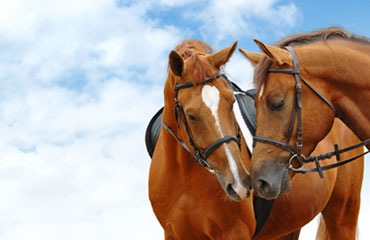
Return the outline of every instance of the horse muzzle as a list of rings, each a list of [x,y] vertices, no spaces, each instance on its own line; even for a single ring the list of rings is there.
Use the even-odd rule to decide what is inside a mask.
[[[276,199],[281,195],[289,191],[291,187],[291,182],[289,176],[289,167],[281,167],[280,164],[272,164],[267,167],[262,167],[258,169],[253,169],[252,165],[251,178],[251,182],[253,187],[257,192],[260,197],[267,199]]]

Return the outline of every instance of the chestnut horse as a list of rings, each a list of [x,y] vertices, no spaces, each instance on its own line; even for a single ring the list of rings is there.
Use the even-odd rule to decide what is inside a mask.
[[[209,46],[199,41],[190,40],[182,42],[169,56],[169,71],[164,91],[164,106],[162,118],[163,127],[160,132],[157,144],[153,154],[149,177],[149,196],[155,214],[165,232],[165,239],[251,239],[256,225],[253,212],[252,198],[247,198],[250,194],[250,184],[249,175],[242,161],[242,153],[247,151],[244,144],[240,146],[240,131],[233,112],[234,96],[224,75],[219,74],[220,67],[226,63],[236,48],[236,43],[213,54]]]
[[[209,70],[209,74],[197,78],[198,82],[213,76],[231,55],[235,48],[235,45],[210,55],[210,48],[203,43],[196,41],[186,41],[175,49],[179,54],[172,52],[170,56],[170,70],[165,89],[165,108],[162,119],[166,126],[170,126],[171,133],[163,126],[153,156],[149,181],[149,196],[155,213],[165,232],[165,239],[251,239],[254,232],[255,224],[251,197],[238,202],[229,200],[239,200],[245,197],[244,191],[237,191],[233,190],[234,183],[225,188],[225,181],[222,175],[228,172],[228,163],[223,156],[225,149],[219,148],[209,156],[208,167],[215,170],[216,176],[211,174],[193,160],[192,156],[174,136],[185,140],[188,149],[192,149],[186,128],[180,117],[188,117],[189,127],[192,137],[200,148],[204,148],[224,135],[214,136],[218,129],[209,129],[216,124],[218,118],[223,131],[229,123],[235,124],[231,106],[226,110],[222,104],[228,105],[227,99],[230,90],[225,79],[222,78],[182,89],[178,93],[178,99],[186,113],[191,116],[179,116],[177,122],[174,112],[175,85],[194,81],[195,73],[194,62]],[[320,226],[320,232],[332,236],[352,236],[351,233],[355,232],[359,205],[359,195],[362,178],[360,160],[358,164],[332,170],[328,174],[326,178],[322,180],[316,175],[298,176],[294,179],[292,190],[288,193],[275,200],[271,214],[262,230],[258,235],[256,239],[298,239],[299,229],[307,223],[319,213],[323,212],[324,220]],[[357,138],[338,121],[329,135],[318,147],[318,151],[328,150],[328,146],[336,140],[344,146],[355,143]],[[204,101],[200,97],[204,87],[209,85],[216,87],[220,93],[219,117],[212,119],[205,119],[212,115],[212,110],[207,109]],[[241,138],[241,153],[235,145],[233,153],[236,159],[243,157],[244,165],[248,167],[250,163],[250,156],[243,138]],[[356,187],[352,188],[348,181],[342,181],[345,175],[352,176],[357,173],[352,182]],[[194,124],[205,124],[205,120],[210,122],[200,129]],[[237,130],[228,132],[230,136],[237,135]],[[197,142],[206,137],[214,137],[204,142]],[[188,74],[193,77],[189,79],[183,80]],[[327,221],[334,217],[337,221]],[[183,127],[178,128],[179,120]],[[226,145],[235,144],[234,140]],[[201,136],[200,130],[204,134],[209,136]],[[240,166],[242,174],[245,169]],[[220,60],[209,60],[216,57]],[[222,117],[227,115],[227,121]],[[249,185],[245,181],[242,185]],[[350,209],[351,216],[346,209]],[[190,121],[202,121],[196,123]],[[222,169],[222,165],[227,166]]]
[[[305,156],[309,156],[317,144],[327,135],[333,124],[335,116],[339,118],[362,140],[370,138],[370,110],[367,105],[370,100],[368,92],[370,88],[370,40],[350,34],[339,28],[330,28],[308,34],[296,35],[283,40],[280,44],[283,46],[290,42],[293,47],[285,49],[264,44],[256,40],[263,53],[243,52],[254,63],[260,62],[256,68],[254,81],[260,91],[256,100],[257,114],[257,131],[255,139],[256,144],[252,160],[251,177],[253,187],[262,195],[269,198],[274,198],[289,190],[290,185],[288,176],[290,168],[294,171],[303,171],[303,165],[307,160]],[[336,150],[329,155],[335,154],[339,157],[340,151]],[[308,157],[308,160],[319,160],[323,155],[316,159]]]
[[[257,127],[251,166],[251,179],[252,185],[259,195],[269,199],[277,198],[291,189],[291,178],[295,175],[294,171],[302,172],[306,171],[302,163],[307,159],[317,159],[323,156],[306,158],[312,151],[320,140],[327,135],[334,122],[334,111],[348,126],[352,126],[344,116],[350,111],[357,111],[361,108],[355,104],[357,98],[364,99],[365,92],[355,90],[360,86],[365,91],[366,86],[365,76],[369,74],[370,60],[369,55],[370,45],[368,41],[356,36],[350,35],[339,28],[331,28],[307,34],[296,35],[283,40],[276,46],[267,45],[255,40],[264,53],[255,53],[239,49],[256,66],[254,80],[258,90],[256,99],[257,117]],[[346,213],[342,216],[349,216],[353,213],[357,216],[359,208],[359,194],[361,189],[363,169],[363,158],[338,169],[336,187],[340,183],[356,190],[356,203],[352,206],[348,205],[341,208]],[[329,235],[331,239],[355,239],[355,229],[345,233],[332,231]],[[326,217],[323,211],[324,220],[322,224],[328,226],[331,221],[338,222],[336,217]],[[358,169],[350,175],[338,173],[353,168]],[[294,48],[286,49],[280,48],[291,44]],[[349,158],[348,156],[340,155],[337,160]],[[356,120],[363,119],[363,111]],[[330,153],[331,156],[340,152],[336,150]],[[333,143],[338,142],[340,138],[334,139]],[[321,168],[317,162],[317,172]],[[361,153],[362,149],[358,148],[356,152]],[[358,134],[361,139],[368,138]],[[339,165],[346,161],[335,163]],[[326,175],[335,170],[331,169]],[[348,143],[353,146],[354,141]],[[305,166],[311,168],[313,164]]]

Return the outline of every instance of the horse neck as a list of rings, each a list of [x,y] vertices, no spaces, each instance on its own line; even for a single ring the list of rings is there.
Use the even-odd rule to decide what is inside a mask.
[[[196,163],[192,156],[182,147],[170,133],[170,132],[162,128],[163,132],[162,136],[165,143],[164,147],[167,149],[165,150],[166,156],[163,160],[168,167],[173,168],[177,168],[179,172],[185,174],[183,175],[188,175],[192,168],[196,165],[200,165]],[[187,143],[187,139],[183,139],[181,133],[180,129],[178,127],[178,123],[175,116],[174,109],[175,105],[174,103],[175,95],[174,90],[175,78],[170,72],[165,85],[164,92],[164,108],[162,117],[162,121],[169,127],[173,133],[183,141]]]
[[[166,82],[164,90],[164,109],[162,119],[173,131],[177,133],[177,129],[174,127],[178,124],[176,124],[176,118],[174,112],[174,107],[175,95],[174,90],[175,78],[170,72]]]
[[[338,115],[355,133],[360,139],[364,140],[370,138],[370,125],[365,123],[370,123],[370,109],[367,105],[370,101],[370,44],[361,43],[347,40],[334,40],[329,42],[320,44],[316,44],[311,48],[301,48],[297,48],[297,54],[301,55],[303,60],[301,66],[307,66],[304,56],[313,56],[308,65],[309,67],[302,67],[302,70],[313,74],[322,81],[318,84],[319,88],[317,89],[333,103]],[[310,81],[309,77],[307,80]]]

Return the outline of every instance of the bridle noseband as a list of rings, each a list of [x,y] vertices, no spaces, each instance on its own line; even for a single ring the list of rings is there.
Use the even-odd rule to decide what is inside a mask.
[[[364,141],[358,144],[339,150],[337,144],[334,145],[334,151],[315,156],[305,157],[302,153],[303,142],[302,133],[302,118],[301,114],[302,106],[302,102],[301,98],[302,90],[301,81],[330,107],[336,116],[337,115],[334,107],[327,98],[326,98],[310,85],[301,75],[298,59],[294,50],[291,46],[284,47],[290,52],[293,62],[293,68],[288,69],[284,68],[272,68],[268,70],[268,73],[282,73],[293,74],[296,82],[295,87],[294,100],[290,126],[288,130],[287,142],[280,142],[280,141],[260,136],[255,136],[253,146],[255,146],[257,142],[267,143],[281,148],[291,153],[291,155],[287,167],[293,171],[301,173],[314,172],[318,172],[321,178],[323,178],[323,171],[326,170],[343,165],[356,159],[368,153],[369,151],[363,153],[352,158],[322,167],[319,163],[320,160],[328,159],[335,155],[338,162],[340,159],[340,154],[347,151],[366,145],[370,143],[370,139]],[[297,115],[296,147],[291,146],[289,144],[293,131],[296,115]],[[316,162],[316,168],[310,169],[304,169],[304,164],[308,162]],[[299,162],[299,167],[294,167],[292,163],[295,159]]]
[[[207,160],[208,156],[224,143],[228,143],[234,140],[238,145],[241,149],[240,136],[240,131],[238,126],[238,132],[237,136],[226,136],[222,138],[217,140],[204,149],[197,146],[194,141],[194,138],[189,125],[186,119],[185,113],[182,106],[177,98],[179,90],[181,89],[194,87],[193,82],[188,82],[180,84],[179,85],[175,79],[174,89],[175,93],[174,101],[175,105],[174,111],[179,130],[181,127],[181,119],[184,126],[189,139],[189,144],[193,150],[192,152],[183,141],[173,133],[173,131],[162,121],[163,126],[181,145],[188,152],[194,157],[195,161],[199,163],[203,166],[207,168],[211,173],[215,173],[213,169],[209,164]],[[230,87],[230,82],[224,73],[216,73],[214,78],[207,78],[199,84],[207,84],[212,81],[221,77],[225,79]]]

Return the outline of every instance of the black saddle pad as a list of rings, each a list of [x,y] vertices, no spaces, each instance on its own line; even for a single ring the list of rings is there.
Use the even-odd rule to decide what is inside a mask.
[[[232,90],[233,91],[241,112],[243,119],[249,130],[253,137],[254,135],[255,137],[256,125],[256,116],[255,101],[254,101],[256,94],[256,89],[252,89],[245,91],[241,90],[240,87],[233,82],[229,82]]]
[[[149,123],[146,130],[145,139],[146,147],[148,152],[151,158],[153,155],[154,149],[160,133],[162,122],[162,116],[163,108],[165,107],[162,107],[152,118]]]

